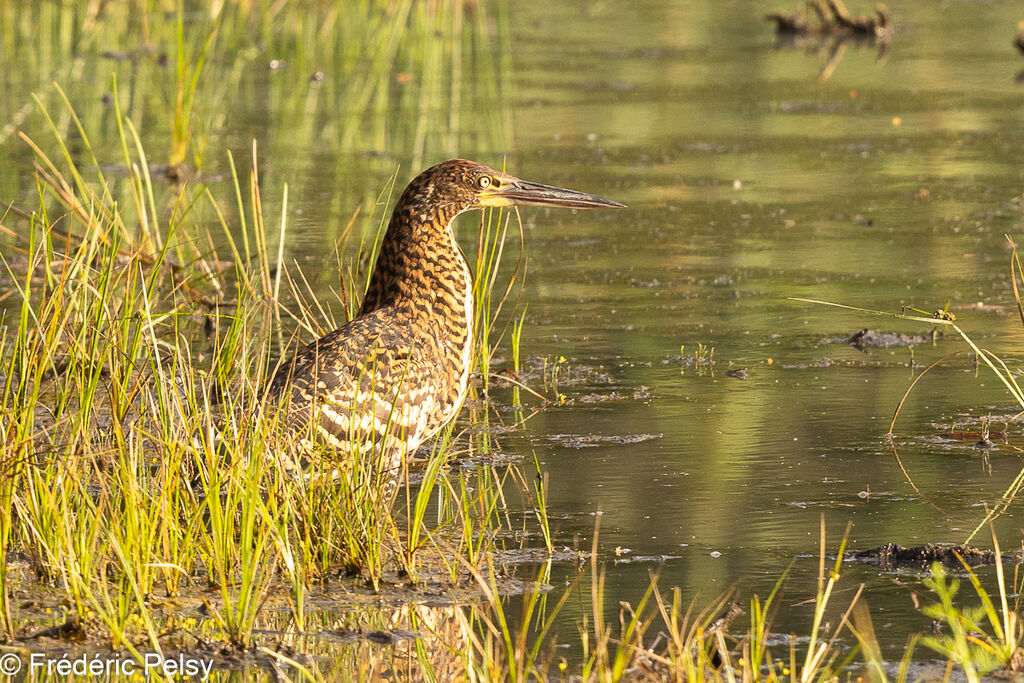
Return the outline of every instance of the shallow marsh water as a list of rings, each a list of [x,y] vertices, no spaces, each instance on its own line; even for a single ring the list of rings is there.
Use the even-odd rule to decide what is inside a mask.
[[[686,3],[671,9],[640,2],[631,13],[596,12],[568,37],[549,39],[570,17],[535,17],[516,64],[523,106],[516,117],[520,155],[532,148],[552,171],[570,162],[582,181],[631,205],[630,211],[560,224],[558,215],[531,217],[528,350],[601,368],[613,386],[581,387],[579,394],[649,388],[650,399],[569,404],[529,420],[521,439],[537,449],[551,477],[550,512],[563,528],[589,539],[594,510],[602,510],[601,545],[629,548],[635,556],[670,556],[659,569],[662,583],[715,594],[736,585],[741,596],[766,593],[795,557],[786,603],[814,596],[819,519],[825,518],[833,551],[848,520],[851,546],[860,549],[886,543],[963,542],[1021,470],[1019,428],[1010,424],[1011,444],[989,454],[939,437],[954,424],[1015,413],[1012,401],[986,369],[976,372],[964,356],[923,379],[901,414],[895,445],[912,486],[884,436],[900,398],[919,368],[964,345],[950,336],[914,347],[857,349],[840,341],[863,328],[927,334],[928,326],[788,301],[793,295],[891,311],[907,304],[930,312],[950,304],[962,326],[985,346],[1014,357],[1022,336],[1011,297],[1005,232],[1019,240],[1023,90],[1013,81],[1024,60],[1009,46],[1016,10],[997,3],[903,3],[892,10],[899,29],[883,62],[874,47],[851,44],[828,80],[817,80],[825,59],[813,44],[777,47],[760,14],[786,6]],[[929,621],[913,608],[909,590],[871,566],[851,569],[847,588],[864,580],[881,638],[893,654]],[[638,599],[656,562],[623,563],[607,567],[613,599]],[[551,446],[552,436],[659,434],[658,439],[583,448]],[[715,348],[713,374],[682,366],[677,357],[694,353],[699,343]],[[996,525],[1008,547],[1019,543],[1013,506]],[[559,74],[533,77],[530,47],[545,47],[536,65],[568,64]],[[729,368],[746,368],[746,380],[725,375]],[[978,301],[1004,307],[998,311],[969,308]]]
[[[338,278],[324,257],[362,196],[375,197],[397,167],[400,186],[420,167],[456,154],[499,165],[530,179],[594,192],[629,204],[629,210],[597,214],[523,209],[529,272],[520,305],[527,310],[522,352],[579,379],[546,391],[565,396],[496,441],[501,454],[529,463],[535,453],[549,480],[548,508],[557,545],[588,549],[601,512],[600,555],[607,567],[609,608],[639,598],[656,569],[661,583],[709,599],[734,586],[740,599],[766,593],[793,562],[778,631],[809,629],[809,607],[789,607],[814,595],[820,519],[824,518],[832,551],[851,521],[850,547],[965,541],[1021,470],[1021,427],[1008,424],[1009,442],[988,453],[940,435],[1015,413],[1011,398],[985,368],[976,371],[966,352],[928,375],[903,409],[893,445],[884,436],[901,395],[922,367],[966,345],[950,335],[913,346],[857,349],[842,341],[863,328],[928,335],[926,325],[794,302],[787,297],[806,297],[895,312],[907,304],[929,312],[949,306],[967,333],[1014,364],[1024,337],[1013,305],[1005,233],[1021,240],[1024,132],[1024,87],[1014,82],[1024,58],[1010,46],[1021,13],[1015,3],[907,1],[891,7],[897,30],[887,51],[851,42],[825,79],[831,43],[780,44],[762,14],[796,9],[789,3],[641,2],[569,6],[523,3],[499,10],[486,93],[475,88],[470,63],[463,64],[457,111],[444,100],[396,96],[359,121],[387,121],[353,136],[330,127],[331,65],[285,54],[288,70],[267,70],[268,50],[225,65],[224,94],[204,99],[204,172],[215,186],[225,173],[225,150],[245,156],[251,137],[259,140],[264,197],[279,198],[283,182],[290,186],[287,257],[313,272],[326,299]],[[0,122],[41,135],[41,117],[22,113],[31,91],[55,101],[48,83],[54,76],[101,129],[111,71],[148,120],[156,119],[160,96],[102,50],[133,50],[111,37],[112,45],[89,43],[74,68],[41,63],[15,77]],[[908,633],[930,627],[910,598],[918,579],[854,565],[843,580],[848,590],[862,581],[886,654],[898,657]],[[2,201],[33,197],[31,154],[8,133],[0,151]],[[1020,514],[1014,504],[995,524],[1005,548],[1020,544]],[[571,600],[558,619],[563,641],[575,643],[578,608]],[[550,580],[557,588],[578,575],[575,563],[554,563]],[[700,344],[714,349],[712,369],[688,364]],[[490,403],[499,412],[511,404],[509,390],[495,388]],[[471,247],[475,219],[462,218],[459,229]],[[328,76],[322,91],[307,75],[322,69]],[[12,39],[6,57],[16,59],[25,45]],[[493,366],[508,366],[508,348],[501,348]],[[155,124],[145,141],[167,135]],[[725,372],[745,368],[745,380]],[[987,545],[987,531],[971,542]]]

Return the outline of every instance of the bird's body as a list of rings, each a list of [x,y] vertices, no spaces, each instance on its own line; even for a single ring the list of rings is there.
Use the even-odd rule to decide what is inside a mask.
[[[341,451],[382,455],[381,466],[389,468],[400,465],[402,456],[424,442],[455,417],[467,393],[473,347],[474,300],[472,275],[451,229],[454,218],[464,211],[485,206],[539,204],[585,208],[622,206],[591,195],[521,181],[474,162],[453,159],[424,171],[407,187],[395,207],[360,311],[350,322],[303,348],[277,371],[266,392],[269,405],[281,407],[287,430],[304,451],[318,443]]]

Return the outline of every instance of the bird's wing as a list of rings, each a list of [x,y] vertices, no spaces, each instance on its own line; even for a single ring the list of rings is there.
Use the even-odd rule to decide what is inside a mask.
[[[355,320],[304,348],[287,366],[281,368],[271,385],[270,393],[279,397],[288,396],[287,421],[293,429],[309,431],[309,435],[334,447],[348,449],[369,444],[379,444],[390,438],[418,441],[424,419],[435,407],[436,395],[429,380],[436,375],[438,369],[432,349],[415,348],[407,329],[371,315]]]

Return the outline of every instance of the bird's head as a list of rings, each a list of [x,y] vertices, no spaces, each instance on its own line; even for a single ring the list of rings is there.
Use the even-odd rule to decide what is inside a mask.
[[[586,193],[522,180],[473,161],[453,159],[429,168],[412,181],[407,191],[412,193],[425,205],[446,209],[454,215],[467,210],[489,207],[530,206],[546,206],[585,209],[623,208],[623,204]]]

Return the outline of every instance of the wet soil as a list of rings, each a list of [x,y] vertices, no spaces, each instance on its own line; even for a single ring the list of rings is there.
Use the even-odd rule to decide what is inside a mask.
[[[257,628],[247,646],[225,640],[212,614],[223,609],[218,588],[192,585],[173,597],[152,594],[147,602],[160,634],[159,639],[164,658],[180,655],[212,662],[217,671],[255,667],[274,671],[280,663],[276,653],[307,666],[337,646],[364,643],[389,646],[432,635],[407,618],[410,610],[421,616],[433,613],[449,619],[452,610],[486,600],[477,580],[467,575],[454,582],[438,566],[421,571],[415,583],[399,571],[385,574],[377,592],[361,579],[338,575],[332,580],[309,588],[304,605],[308,614],[336,616],[311,620],[305,631],[296,631],[290,613],[289,590],[282,582],[274,582],[261,603],[260,612],[281,623],[281,628]],[[14,622],[19,625],[15,638],[0,642],[0,653],[12,652],[25,660],[34,652],[53,657],[73,658],[82,655],[104,659],[122,659],[129,656],[123,647],[112,647],[109,628],[95,616],[80,620],[69,612],[62,590],[37,583],[26,559],[13,554],[7,558]],[[508,549],[497,553],[494,585],[501,595],[514,595],[535,589],[550,590],[550,586],[515,577],[500,568],[549,561],[579,563],[587,555],[567,549],[550,553],[543,549]],[[127,627],[125,633],[142,655],[151,652],[142,624]],[[305,641],[301,649],[295,646],[297,637]],[[373,627],[373,623],[393,625],[385,628]]]

